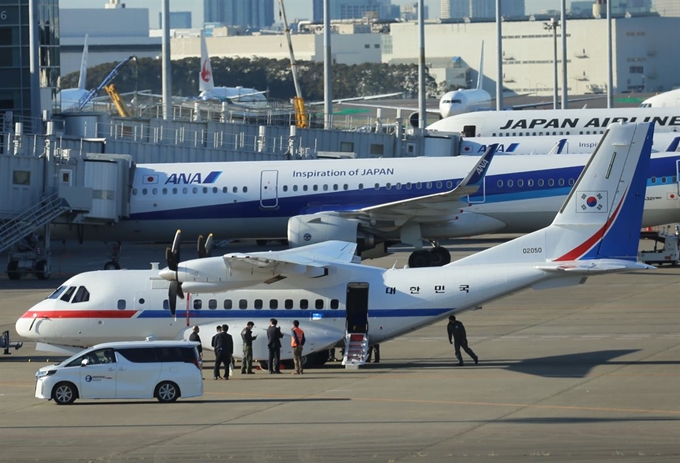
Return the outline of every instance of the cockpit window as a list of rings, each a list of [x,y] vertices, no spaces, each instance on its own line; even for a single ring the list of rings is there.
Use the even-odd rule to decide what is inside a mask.
[[[65,286],[60,286],[60,287],[56,289],[53,293],[48,296],[47,299],[57,299],[63,292],[67,287]]]
[[[60,299],[63,301],[69,302],[76,288],[77,287],[73,286],[67,289],[61,297]]]
[[[90,292],[83,286],[79,286],[77,290],[75,295],[72,300],[71,303],[76,303],[89,301]]]
[[[451,103],[455,103],[460,104],[462,103],[462,100],[458,99],[455,99],[451,100]]]

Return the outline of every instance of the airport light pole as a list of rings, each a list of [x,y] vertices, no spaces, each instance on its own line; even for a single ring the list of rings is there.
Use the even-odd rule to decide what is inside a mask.
[[[170,26],[169,13],[170,11],[169,0],[163,0],[162,5],[162,88],[163,110],[163,120],[170,120],[172,117],[171,82],[171,64],[170,41]]]
[[[548,22],[544,23],[544,30],[552,30],[553,34],[553,50],[554,84],[553,109],[558,109],[558,69],[557,46],[557,27],[559,27],[559,23],[554,17]]]
[[[499,111],[503,110],[504,105],[503,100],[503,62],[502,57],[503,53],[502,44],[502,27],[501,4],[501,0],[496,0],[496,24],[497,46],[498,53],[497,58],[497,64],[498,70],[496,86],[496,110]]]
[[[566,0],[561,0],[561,31],[562,53],[562,99],[561,97],[562,105],[562,109],[568,109],[568,85],[567,68],[568,64],[567,53],[567,32],[566,9]]]

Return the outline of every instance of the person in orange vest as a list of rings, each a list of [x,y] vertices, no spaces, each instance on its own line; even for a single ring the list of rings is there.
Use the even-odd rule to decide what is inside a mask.
[[[305,341],[304,331],[299,327],[299,321],[294,319],[291,334],[291,347],[292,347],[295,370],[292,374],[295,375],[299,375],[303,374],[302,359],[302,352]]]

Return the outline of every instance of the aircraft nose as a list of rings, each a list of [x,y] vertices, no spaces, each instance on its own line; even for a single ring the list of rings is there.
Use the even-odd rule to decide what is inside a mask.
[[[28,311],[19,318],[15,324],[15,329],[18,335],[22,337],[29,338],[33,337],[32,333],[30,329],[36,315],[38,314]]]
[[[166,267],[159,272],[159,276],[164,279],[170,281],[174,281],[176,278],[176,272],[171,270],[170,269]]]

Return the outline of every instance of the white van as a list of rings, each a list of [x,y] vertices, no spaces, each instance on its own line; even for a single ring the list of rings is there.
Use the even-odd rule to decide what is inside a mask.
[[[140,341],[136,342],[113,342],[96,345],[77,354],[56,365],[40,368],[36,374],[36,386],[35,397],[42,399],[52,399],[59,405],[71,404],[77,399],[142,399],[157,398],[159,402],[173,402],[180,397],[197,397],[203,394],[202,374],[195,342],[179,341]]]

